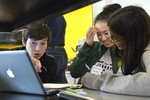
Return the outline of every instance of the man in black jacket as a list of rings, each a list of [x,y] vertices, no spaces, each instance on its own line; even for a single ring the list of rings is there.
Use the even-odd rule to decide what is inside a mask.
[[[42,66],[40,67],[42,68],[36,68],[37,71],[43,83],[55,83],[56,81],[56,77],[57,65],[54,57],[50,55],[47,55],[45,52],[46,49],[48,44],[51,39],[51,33],[48,27],[46,27],[48,26],[44,24],[40,24],[29,28],[27,31],[27,32],[24,33],[22,41],[23,41],[24,47],[20,48],[21,49],[26,49],[29,54],[33,59],[37,59],[40,60]]]

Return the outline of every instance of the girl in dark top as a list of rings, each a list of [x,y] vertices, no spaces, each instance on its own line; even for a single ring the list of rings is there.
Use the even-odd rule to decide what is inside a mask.
[[[104,7],[103,11],[98,14],[94,22],[94,26],[89,28],[86,35],[86,41],[82,47],[79,51],[78,55],[74,58],[73,62],[71,65],[71,69],[70,74],[71,72],[72,77],[77,78],[81,77],[87,72],[93,73],[94,74],[99,75],[106,72],[115,73],[117,73],[118,69],[120,66],[119,62],[120,60],[120,56],[118,56],[119,51],[111,40],[110,36],[108,33],[108,27],[107,25],[109,17],[115,12],[120,9],[121,9],[121,7],[120,5],[116,3],[117,4],[111,4]],[[94,41],[94,37],[96,34],[99,41]]]

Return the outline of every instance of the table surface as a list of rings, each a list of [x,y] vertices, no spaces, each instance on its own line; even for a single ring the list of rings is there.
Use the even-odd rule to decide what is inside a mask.
[[[150,97],[145,97],[135,96],[131,96],[121,95],[108,93],[97,91],[87,89],[83,89],[83,91],[85,91],[88,95],[88,97],[93,98],[95,100],[149,100],[150,98]],[[4,93],[0,92],[0,100],[60,100],[56,95],[50,96],[45,97],[45,96],[30,95],[24,94],[7,93]]]

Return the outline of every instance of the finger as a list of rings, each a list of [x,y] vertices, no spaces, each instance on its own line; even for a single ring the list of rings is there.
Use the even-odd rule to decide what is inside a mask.
[[[39,68],[38,72],[42,72],[41,68],[40,70]]]
[[[98,29],[96,28],[92,28],[89,32],[90,36],[94,36],[98,31]]]

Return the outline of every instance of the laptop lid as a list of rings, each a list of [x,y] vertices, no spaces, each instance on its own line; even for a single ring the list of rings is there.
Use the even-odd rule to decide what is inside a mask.
[[[46,97],[47,96],[35,95],[26,94],[14,93],[0,93],[0,100],[47,100]]]
[[[0,91],[16,92],[23,93],[37,94],[42,95],[46,95],[44,88],[39,76],[38,75],[28,54],[25,50],[13,50],[11,51],[0,51]]]

